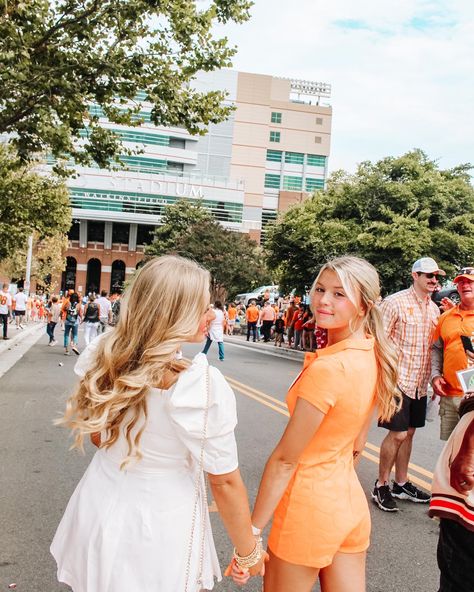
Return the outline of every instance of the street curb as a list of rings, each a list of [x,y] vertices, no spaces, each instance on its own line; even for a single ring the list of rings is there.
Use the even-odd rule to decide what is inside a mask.
[[[300,362],[304,360],[305,354],[306,352],[289,349],[284,345],[280,348],[273,345],[257,342],[255,343],[246,341],[245,337],[232,336],[224,335],[224,343],[230,343],[228,344],[239,346],[246,349],[250,349],[264,354],[282,358],[289,359]]]
[[[9,332],[11,336],[13,330],[16,334],[8,340],[4,340],[0,338],[0,355],[12,348],[12,346],[17,346],[30,336],[42,329],[45,333],[46,329],[46,324],[38,322],[33,325],[29,325],[24,329],[17,332],[16,327],[9,326]]]

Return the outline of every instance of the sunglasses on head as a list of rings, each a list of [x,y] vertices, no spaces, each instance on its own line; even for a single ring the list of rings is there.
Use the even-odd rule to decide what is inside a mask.
[[[470,275],[474,274],[474,268],[470,267],[465,267],[467,268],[462,268],[459,273],[462,275],[465,274]]]
[[[431,273],[417,272],[419,276],[424,275],[427,279],[431,279],[435,278],[438,279],[438,274],[437,272],[433,273]]]

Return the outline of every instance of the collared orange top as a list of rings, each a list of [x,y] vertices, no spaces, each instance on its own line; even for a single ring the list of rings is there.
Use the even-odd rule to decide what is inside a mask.
[[[370,516],[365,494],[358,480],[353,463],[353,445],[369,415],[374,410],[377,369],[373,338],[344,340],[308,356],[305,361],[305,367],[288,391],[287,402],[290,416],[294,411],[298,397],[305,399],[326,415],[299,459],[297,468],[275,512],[268,543],[272,552],[282,559],[295,564],[321,568],[329,565],[337,551],[361,552],[368,547],[370,534]]]
[[[456,373],[457,371],[466,369],[468,366],[468,361],[460,336],[465,335],[470,337],[474,332],[474,311],[464,311],[457,306],[441,315],[433,337],[433,342],[440,338],[443,340],[443,377],[448,383],[444,390],[448,396],[458,397],[463,396],[464,393],[459,383]]]
[[[415,398],[418,390],[418,396],[426,396],[431,367],[431,349],[432,339],[439,315],[438,307],[428,296],[424,299],[420,298],[413,287],[393,294],[384,299],[380,305],[386,332],[396,348],[398,355],[399,387],[408,397]]]

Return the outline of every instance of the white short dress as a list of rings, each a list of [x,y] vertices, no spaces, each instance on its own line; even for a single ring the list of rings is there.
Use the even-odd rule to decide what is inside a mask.
[[[219,309],[213,309],[216,316],[211,322],[209,326],[209,337],[212,341],[217,342],[224,342],[224,336],[223,325],[225,317],[223,311]]]
[[[192,516],[196,498],[195,477],[199,466],[206,399],[206,376],[208,364],[205,354],[197,354],[188,370],[183,372],[170,390],[152,389],[148,396],[148,418],[140,446],[143,458],[120,471],[120,465],[128,450],[123,434],[111,448],[97,451],[71,498],[52,542],[51,551],[58,565],[58,580],[67,584],[76,592],[184,592],[188,559],[191,556],[188,592],[214,588],[215,578],[222,579],[210,525],[208,509],[201,492],[192,544],[190,544]],[[215,367],[209,367],[210,399],[203,467],[210,474],[224,474],[237,469],[238,461],[234,430],[237,422],[235,396],[221,373]],[[83,374],[100,339],[92,342],[79,359],[76,372]],[[197,582],[199,569],[203,523],[204,527],[204,550],[201,587]]]

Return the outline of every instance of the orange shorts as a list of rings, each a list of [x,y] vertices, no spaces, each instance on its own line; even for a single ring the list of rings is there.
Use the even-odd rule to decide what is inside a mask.
[[[365,512],[361,513],[360,521],[355,526],[351,525],[345,530],[336,517],[337,528],[326,530],[317,528],[303,534],[303,538],[310,536],[311,542],[298,541],[298,536],[301,525],[295,529],[291,529],[287,523],[282,530],[272,528],[269,538],[268,545],[274,555],[285,561],[297,565],[302,565],[321,569],[331,564],[335,555],[339,553],[359,553],[368,549],[370,543],[371,521],[368,506]]]

